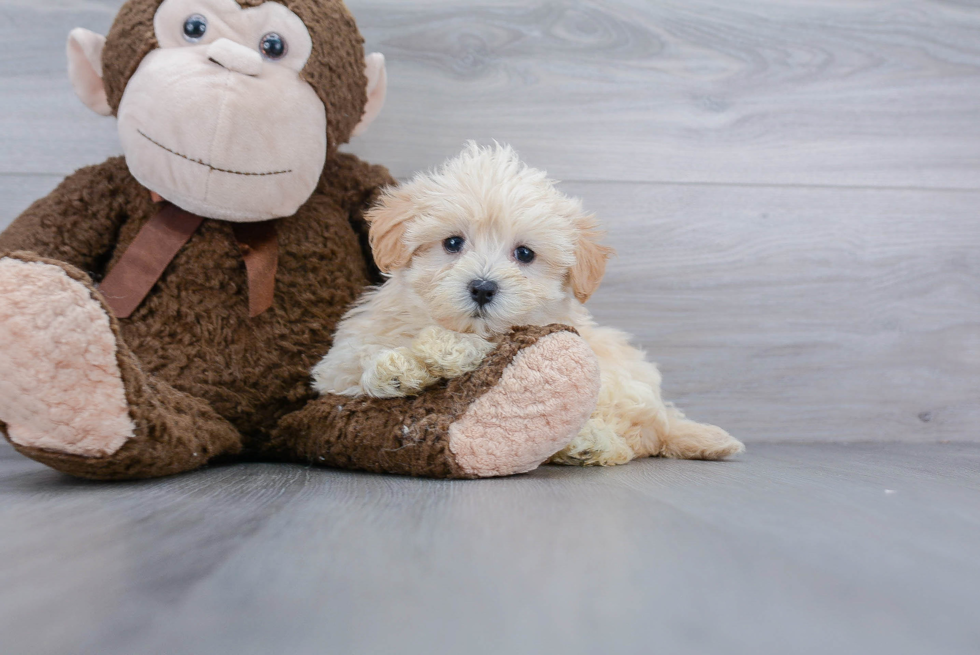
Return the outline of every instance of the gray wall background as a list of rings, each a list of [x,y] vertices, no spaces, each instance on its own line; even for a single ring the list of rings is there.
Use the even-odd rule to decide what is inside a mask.
[[[380,2],[350,1],[369,47],[389,58],[389,104],[372,130],[348,149],[405,177],[443,161],[468,139],[509,141],[535,166],[546,169],[602,218],[619,253],[591,305],[600,320],[630,330],[665,371],[665,392],[695,418],[720,424],[746,441],[980,441],[980,124],[980,6],[971,2],[800,1],[550,2],[415,0]],[[93,115],[74,98],[65,72],[64,38],[73,26],[106,32],[120,0],[4,0],[0,20],[0,228],[74,169],[120,152],[114,121]]]

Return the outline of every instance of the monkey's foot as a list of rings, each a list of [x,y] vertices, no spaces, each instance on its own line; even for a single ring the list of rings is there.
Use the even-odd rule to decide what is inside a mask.
[[[600,383],[597,358],[582,338],[567,327],[520,327],[507,336],[478,369],[429,388],[416,397],[377,398],[325,395],[284,418],[277,429],[270,455],[328,466],[430,477],[465,478],[501,476],[530,471],[574,439],[596,405]]]
[[[241,450],[241,435],[204,400],[188,395],[143,372],[137,359],[122,340],[118,324],[85,273],[67,264],[21,252],[0,258],[0,430],[20,453],[68,474],[95,479],[129,479],[155,477],[198,468],[216,455],[236,453]]]
[[[575,437],[594,409],[599,392],[599,371],[596,356],[581,337],[569,331],[553,331],[540,337],[531,345],[520,350],[507,365],[495,386],[472,403],[463,415],[449,427],[449,447],[458,466],[470,476],[487,477],[526,472],[535,468],[564,447]]]
[[[117,357],[117,348],[109,317],[84,283],[69,276],[63,268],[43,262],[4,257],[0,261],[0,421],[6,423],[9,437],[16,445],[88,457],[102,457],[118,451],[134,432]]]

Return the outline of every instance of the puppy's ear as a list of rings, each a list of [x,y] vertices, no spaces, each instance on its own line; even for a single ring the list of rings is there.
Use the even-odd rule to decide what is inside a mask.
[[[369,238],[376,264],[383,274],[407,265],[413,254],[404,241],[404,235],[411,220],[414,216],[414,205],[409,194],[395,187],[385,192],[379,203],[365,214],[365,218],[370,225]]]
[[[604,275],[607,261],[614,252],[614,249],[599,243],[604,234],[598,227],[593,216],[584,216],[579,219],[579,239],[575,254],[575,262],[569,271],[569,281],[575,296],[582,303],[586,302],[589,298],[598,288]]]

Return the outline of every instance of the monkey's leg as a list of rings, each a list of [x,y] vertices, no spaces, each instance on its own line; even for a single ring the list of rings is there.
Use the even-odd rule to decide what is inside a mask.
[[[525,472],[537,467],[573,439],[594,409],[599,389],[598,361],[584,341],[569,327],[553,326],[515,329],[477,370],[436,386],[415,397],[387,398],[324,396],[282,419],[270,446],[279,457],[328,466],[429,477],[468,478],[499,476]]]
[[[84,273],[68,265],[22,253],[0,258],[0,429],[19,452],[56,469],[76,476],[99,479],[129,479],[161,476],[197,468],[216,455],[236,453],[241,449],[241,435],[204,401],[178,391],[141,371],[138,361],[120,337],[119,326]]]

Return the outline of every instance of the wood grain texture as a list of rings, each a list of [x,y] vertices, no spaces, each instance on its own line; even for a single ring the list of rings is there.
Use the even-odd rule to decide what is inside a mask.
[[[841,189],[613,184],[599,182],[563,185],[603,220],[619,255],[611,261],[604,282],[589,304],[599,321],[631,331],[664,371],[665,394],[696,419],[720,424],[747,441],[980,440],[980,236],[980,193]]]
[[[747,653],[975,653],[980,645],[975,609],[980,603],[980,503],[980,445],[889,445],[759,445],[729,464],[647,460],[608,470],[546,467],[526,476],[490,481],[443,482],[367,475],[281,465],[241,465],[133,485],[80,483],[0,450],[0,559],[0,649],[7,655],[58,653],[406,653]]]
[[[874,0],[860,2],[755,0],[735,4],[718,0],[514,3],[510,0],[483,0],[479,3],[355,0],[349,3],[371,48],[386,53],[390,68],[390,103],[371,132],[353,145],[353,151],[389,165],[398,177],[438,163],[471,137],[515,142],[533,160],[564,179],[979,188],[980,165],[980,8],[974,3]],[[66,173],[117,149],[110,121],[86,116],[65,82],[63,45],[66,32],[75,24],[105,32],[119,0],[16,0],[0,9],[0,30],[7,46],[0,58],[0,171]],[[40,140],[58,143],[59,149],[24,159]]]
[[[0,55],[0,175],[36,173],[65,175],[83,166],[100,162],[120,151],[114,120],[98,116],[90,111],[75,97],[68,80],[65,47],[68,32],[75,27],[83,27],[105,34],[121,2],[114,0],[45,0],[41,2],[24,2],[20,0],[4,0],[0,9],[0,36],[5,44]],[[6,211],[0,219],[8,218]]]
[[[980,162],[980,5],[964,3],[869,1],[697,1],[537,2],[375,2],[359,0],[350,3],[371,46],[385,53],[391,61],[391,109],[353,150],[391,164],[397,175],[437,163],[469,138],[509,140],[561,178],[595,180],[855,185],[978,188]]]

